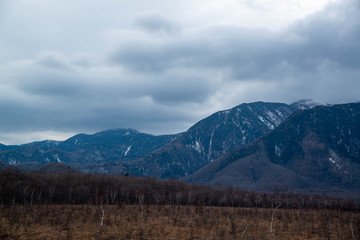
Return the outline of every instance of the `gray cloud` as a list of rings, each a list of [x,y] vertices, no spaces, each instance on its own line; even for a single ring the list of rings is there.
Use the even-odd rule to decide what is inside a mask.
[[[49,73],[48,75],[47,73],[39,75],[30,75],[26,76],[27,80],[26,82],[22,82],[18,89],[30,94],[57,97],[55,96],[65,98],[75,96],[81,93],[85,86],[78,82],[78,79],[73,77],[72,75],[59,73],[53,74]]]
[[[359,7],[354,7],[352,3],[347,5],[338,3],[330,6],[322,12],[311,16],[294,24],[284,31],[275,33],[261,29],[251,30],[235,27],[220,26],[210,28],[198,33],[197,37],[193,37],[191,32],[184,32],[182,41],[171,39],[159,45],[155,42],[144,39],[142,46],[123,46],[111,57],[112,61],[137,71],[150,72],[157,72],[180,67],[213,68],[228,68],[238,80],[259,79],[277,79],[285,77],[295,77],[306,70],[317,74],[328,62],[341,68],[359,68],[360,44],[360,20]]]
[[[65,132],[93,132],[111,128],[130,127],[156,134],[184,131],[194,123],[212,112],[247,102],[260,100],[290,102],[303,98],[313,98],[320,101],[332,103],[359,101],[360,77],[360,11],[358,1],[347,0],[333,3],[323,10],[298,21],[279,31],[239,26],[235,24],[218,24],[209,18],[209,24],[192,26],[183,16],[189,16],[179,10],[170,15],[171,5],[164,6],[164,11],[153,10],[149,2],[146,7],[139,9],[135,5],[126,6],[113,2],[122,11],[118,15],[111,3],[111,16],[100,17],[99,22],[93,22],[94,32],[85,22],[87,15],[82,12],[79,16],[71,15],[75,28],[65,19],[61,24],[53,19],[47,25],[57,23],[56,28],[28,29],[25,34],[37,29],[39,34],[28,41],[18,32],[12,32],[6,27],[0,27],[0,34],[8,37],[0,42],[0,47],[7,53],[20,46],[8,59],[0,58],[0,112],[0,143],[6,134],[52,131]],[[50,36],[63,27],[67,36],[56,35],[56,41]],[[91,3],[87,9],[92,15],[97,13]],[[14,27],[18,27],[24,22],[16,22]],[[82,30],[86,32],[84,37],[80,37]],[[74,9],[84,9],[75,4]],[[16,37],[16,45],[10,40]],[[135,10],[133,14],[125,9]],[[34,18],[35,23],[42,22]]]
[[[22,132],[47,130],[73,132],[92,132],[110,128],[131,127],[154,133],[180,132],[186,129],[197,117],[193,112],[186,110],[193,105],[206,100],[214,89],[201,75],[193,73],[192,75],[174,72],[169,72],[161,76],[147,78],[125,71],[107,71],[94,70],[97,74],[92,76],[88,69],[77,68],[73,71],[65,71],[61,68],[45,66],[40,61],[36,60],[21,65],[22,72],[12,79],[9,78],[9,86],[20,96],[16,99],[11,96],[3,96],[0,100],[0,108],[3,114],[1,121],[0,132]],[[68,57],[63,57],[69,61],[63,64],[67,66],[73,60]]]
[[[279,101],[294,101],[298,98],[315,98],[325,102],[333,103],[359,100],[353,89],[357,89],[360,85],[358,80],[360,56],[359,51],[360,43],[360,14],[358,2],[349,0],[332,4],[322,11],[311,15],[291,25],[286,29],[279,32],[273,32],[262,29],[248,29],[231,26],[218,26],[206,28],[197,32],[195,37],[193,31],[182,31],[182,39],[172,39],[159,43],[150,39],[144,39],[141,47],[123,45],[112,57],[111,60],[132,70],[146,74],[159,74],[174,69],[195,69],[200,72],[211,69],[209,75],[203,75],[209,78],[209,82],[214,73],[221,72],[224,81],[233,80],[242,82],[247,81],[266,82],[270,81],[281,89],[273,89],[268,93],[257,94],[259,90],[254,92],[254,96],[263,100],[272,99]],[[241,85],[233,87],[241,90]]]
[[[62,55],[55,53],[51,52],[49,53],[45,53],[38,57],[37,61],[35,62],[46,67],[62,70],[67,71],[71,71],[71,66],[69,66],[66,62],[66,61]]]
[[[172,35],[181,32],[181,28],[179,23],[177,21],[169,19],[162,15],[158,13],[150,13],[140,17],[136,20],[136,25],[145,30],[151,32],[160,32]]]

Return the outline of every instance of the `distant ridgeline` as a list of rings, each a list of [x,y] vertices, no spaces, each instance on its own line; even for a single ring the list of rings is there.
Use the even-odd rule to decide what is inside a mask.
[[[197,123],[184,133],[172,135],[155,136],[128,129],[109,130],[91,135],[79,134],[63,142],[55,141],[36,142],[18,146],[10,146],[0,145],[0,169],[15,166],[24,171],[38,170],[53,173],[66,171],[68,167],[74,171],[118,175],[150,176],[160,178],[182,178],[186,181],[205,184],[234,186],[257,191],[268,191],[276,186],[293,191],[352,197],[359,197],[360,161],[359,103],[326,106],[309,101],[300,101],[292,104],[259,102],[242,104],[231,109],[215,113]]]

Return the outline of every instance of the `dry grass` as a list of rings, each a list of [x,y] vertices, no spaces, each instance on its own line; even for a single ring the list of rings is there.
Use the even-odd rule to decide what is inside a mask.
[[[62,239],[122,239],[145,239],[152,240],[177,239],[181,240],[200,239],[208,240],[217,239],[259,239],[264,240],[273,238],[269,230],[273,209],[257,209],[220,207],[170,206],[144,206],[143,215],[141,205],[119,206],[103,206],[104,212],[103,227],[100,226],[102,215],[102,210],[100,206],[82,205],[50,205],[28,206],[14,205],[0,207],[0,239],[37,239],[41,240]],[[274,215],[273,230],[276,240],[289,239],[293,240],[308,239],[360,239],[360,214],[356,213],[337,210],[292,210],[278,209]]]

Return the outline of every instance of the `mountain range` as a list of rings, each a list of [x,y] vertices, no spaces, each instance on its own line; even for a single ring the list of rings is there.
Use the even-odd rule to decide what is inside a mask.
[[[210,163],[222,155],[234,149],[235,147],[245,145],[276,128],[281,123],[287,119],[293,112],[299,109],[306,109],[312,107],[315,103],[308,101],[300,101],[293,104],[257,102],[253,103],[245,103],[228,110],[217,112],[197,123],[175,140],[140,159],[136,161],[122,164],[129,173],[140,176],[154,176],[160,178],[180,178],[193,173],[202,167]]]
[[[319,193],[329,193],[341,195],[352,195],[360,192],[360,103],[354,103],[330,106],[321,106],[306,110],[297,111],[286,121],[272,131],[248,145],[237,148],[204,167],[192,175],[185,178],[186,181],[213,185],[228,185],[253,190],[262,191],[276,187],[287,188],[292,190]]]
[[[35,142],[18,146],[10,146],[4,147],[0,154],[0,161],[3,161],[10,165],[14,165],[23,170],[35,170],[47,163],[55,162],[68,164],[71,167],[80,171],[86,172],[103,173],[107,173],[107,169],[111,169],[111,166],[118,161],[130,161],[143,156],[150,152],[155,150],[176,138],[179,134],[157,136],[141,133],[133,129],[116,129],[103,131],[92,135],[84,134],[78,134],[64,141],[47,141]]]
[[[360,142],[359,103],[336,105],[331,106],[303,100],[292,104],[258,102],[241,104],[231,109],[215,113],[197,123],[183,133],[171,135],[155,136],[139,132],[133,129],[125,129],[109,130],[90,135],[79,134],[64,141],[44,141],[15,146],[0,145],[0,169],[13,164],[23,170],[40,170],[44,172],[55,172],[59,169],[66,170],[64,165],[83,172],[115,174],[129,174],[139,176],[148,176],[160,178],[181,178],[186,181],[214,185],[226,185],[239,187],[250,190],[267,191],[276,187],[287,188],[294,191],[348,195],[359,191],[360,167]],[[60,167],[53,163],[63,163]]]

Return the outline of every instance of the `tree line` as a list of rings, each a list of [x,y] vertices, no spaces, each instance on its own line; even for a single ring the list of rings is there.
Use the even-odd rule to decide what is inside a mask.
[[[322,196],[289,192],[275,187],[271,192],[260,192],[247,191],[231,187],[209,186],[194,184],[189,184],[179,180],[162,180],[151,178],[128,176],[116,176],[79,173],[69,171],[65,173],[53,174],[46,174],[34,172],[22,172],[16,169],[7,169],[0,171],[0,203],[5,204],[88,204],[98,205],[102,204],[113,205],[133,204],[148,205],[172,205],[221,206],[241,207],[274,208],[281,202],[281,208],[301,209],[305,208],[318,209],[331,209],[354,210],[358,209],[358,205],[351,199],[346,200],[338,198],[331,198]]]

